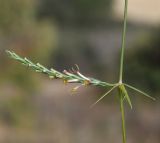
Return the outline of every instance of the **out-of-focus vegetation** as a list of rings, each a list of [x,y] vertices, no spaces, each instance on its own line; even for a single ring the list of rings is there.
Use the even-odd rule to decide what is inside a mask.
[[[0,9],[1,22],[0,23],[0,30],[1,36],[3,39],[1,41],[2,44],[9,44],[4,46],[6,47],[6,46],[13,49],[18,49],[18,51],[25,51],[23,50],[30,52],[31,49],[40,53],[35,56],[39,57],[38,56],[46,56],[49,49],[50,47],[50,50],[55,40],[55,37],[53,32],[55,32],[53,28],[49,22],[48,21],[38,22],[36,21],[35,16],[36,8],[35,10],[36,4],[34,0],[22,0],[24,1],[18,0],[13,1],[7,0],[1,0],[0,3],[1,8]],[[38,42],[41,41],[41,44]],[[45,58],[43,60],[47,58],[45,57]],[[30,54],[33,52],[29,53]]]
[[[56,39],[55,35],[56,31],[53,25],[51,25],[49,21],[45,20],[38,22],[35,17],[36,7],[36,1],[32,0],[0,0],[0,70],[0,88],[1,92],[0,94],[1,98],[0,113],[0,122],[2,126],[17,127],[21,126],[26,127],[33,127],[32,121],[34,120],[34,108],[32,103],[33,97],[32,97],[38,84],[38,82],[34,75],[30,72],[23,68],[13,62],[11,62],[6,55],[5,50],[6,49],[17,51],[19,54],[27,56],[35,60],[38,60],[46,64],[49,62],[49,58],[52,51],[53,51],[56,44]]]
[[[38,16],[40,19],[44,18],[48,18],[54,20],[55,20],[61,25],[66,26],[66,25],[70,26],[79,25],[80,27],[90,25],[95,25],[98,23],[104,22],[108,19],[107,18],[111,16],[111,6],[113,1],[111,0],[98,0],[100,1],[94,0],[67,0],[69,1],[61,0],[57,1],[49,0],[40,0],[39,5]]]
[[[158,29],[153,30],[153,32],[143,35],[139,36],[137,41],[127,50],[127,54],[128,54],[126,61],[127,66],[126,67],[126,71],[127,77],[131,82],[136,83],[138,84],[136,85],[141,85],[147,89],[149,89],[154,95],[156,94],[158,95],[160,91],[160,48],[159,49],[160,42],[160,38],[159,40],[160,34],[160,28],[156,28]]]
[[[10,80],[19,82],[19,86],[20,85],[28,86],[33,83],[29,82],[32,79],[30,74],[28,75],[23,69],[18,66],[11,66],[13,65],[8,66],[8,59],[6,62],[6,56],[4,51],[5,49],[9,49],[14,50],[23,55],[28,56],[35,60],[39,60],[44,62],[41,63],[47,63],[49,58],[49,56],[54,49],[55,42],[56,40],[54,27],[47,21],[45,21],[37,22],[35,15],[36,9],[36,1],[32,0],[22,0],[24,1],[18,0],[13,1],[9,0],[0,0],[0,37],[1,37],[0,41],[1,49],[0,47],[1,55],[0,66],[3,67],[3,72],[2,70],[0,71],[1,75],[1,78],[5,77],[5,81],[7,77]]]

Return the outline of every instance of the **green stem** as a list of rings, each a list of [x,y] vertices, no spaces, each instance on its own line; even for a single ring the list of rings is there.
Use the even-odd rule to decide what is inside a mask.
[[[123,97],[124,96],[120,95],[120,106],[121,114],[122,118],[121,116],[122,120],[122,133],[123,143],[126,143],[126,134],[125,121],[125,117],[124,108]]]
[[[128,5],[128,0],[125,0],[124,16],[124,24],[123,28],[122,41],[121,51],[120,64],[119,80],[120,84],[122,81],[123,74],[123,70],[124,56],[124,52],[126,41],[126,34],[127,20]]]

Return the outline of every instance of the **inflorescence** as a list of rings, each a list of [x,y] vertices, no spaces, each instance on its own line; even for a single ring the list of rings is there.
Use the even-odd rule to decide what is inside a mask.
[[[81,73],[79,68],[78,65],[75,64],[75,68],[72,67],[71,70],[65,70],[62,72],[60,72],[54,69],[53,68],[49,69],[38,63],[34,63],[27,58],[26,57],[24,58],[21,57],[15,53],[7,50],[6,52],[11,58],[16,60],[18,61],[25,66],[26,66],[32,69],[37,72],[46,74],[52,79],[62,79],[65,84],[70,83],[79,83],[80,85],[73,88],[72,90],[73,92],[77,90],[79,87],[83,86],[87,86],[91,85],[105,87],[110,87],[110,89],[103,95],[92,105],[90,106],[92,107],[96,104],[116,88],[118,88],[119,93],[124,97],[124,100],[126,100],[132,109],[132,104],[129,96],[125,87],[127,87],[140,93],[147,97],[151,98],[151,99],[155,100],[155,99],[144,92],[132,86],[125,83],[120,82],[113,84],[106,82],[98,80],[97,79],[85,76]]]
[[[12,58],[18,61],[24,65],[25,66],[29,67],[35,71],[41,73],[46,74],[52,79],[62,79],[65,84],[70,83],[80,83],[80,84],[85,86],[89,85],[100,86],[106,87],[107,86],[112,86],[115,84],[112,84],[105,82],[89,77],[84,76],[80,71],[80,70],[77,64],[76,63],[74,69],[72,66],[71,70],[63,70],[63,72],[60,72],[54,69],[53,68],[49,69],[45,67],[39,63],[34,63],[27,58],[26,57],[24,58],[21,57],[15,53],[7,50],[6,53]]]

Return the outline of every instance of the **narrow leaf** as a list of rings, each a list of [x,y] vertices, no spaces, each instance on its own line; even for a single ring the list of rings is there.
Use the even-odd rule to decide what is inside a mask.
[[[91,108],[93,107],[99,102],[112,91],[118,86],[115,86],[113,87],[103,95],[94,103],[89,107]]]
[[[131,100],[126,89],[125,89],[124,85],[122,85],[120,86],[121,92],[124,96],[124,100],[125,98],[128,103],[131,109],[132,109],[132,105]]]
[[[130,85],[126,84],[124,84],[124,85],[133,90],[138,92],[147,97],[153,100],[157,100],[146,93]]]

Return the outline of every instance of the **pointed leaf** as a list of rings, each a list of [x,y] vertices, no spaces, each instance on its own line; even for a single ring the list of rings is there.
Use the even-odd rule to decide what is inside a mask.
[[[93,104],[90,106],[92,108],[93,107],[106,96],[113,90],[118,86],[115,86],[113,87],[103,95]]]
[[[138,92],[147,97],[153,100],[157,100],[146,93],[130,85],[126,84],[124,84],[124,85],[133,90]]]
[[[132,105],[131,100],[126,89],[125,89],[124,85],[122,85],[120,86],[121,92],[124,96],[124,100],[125,98],[128,103],[131,109],[132,109]]]

